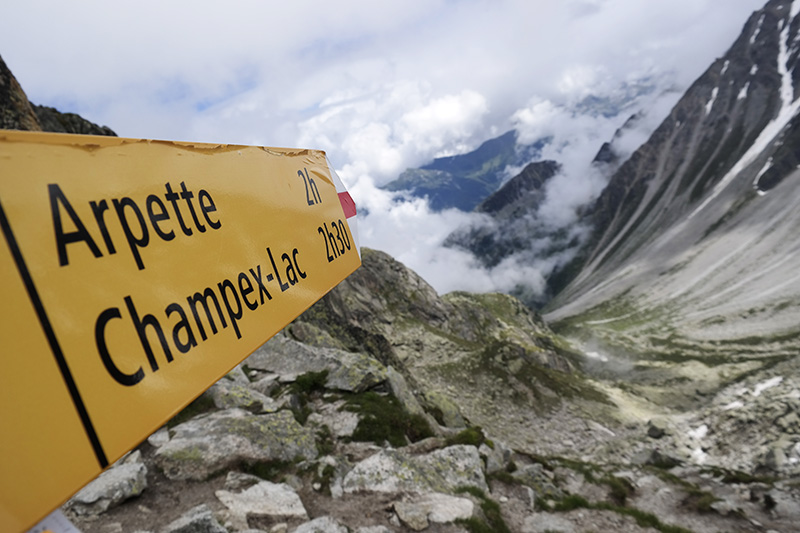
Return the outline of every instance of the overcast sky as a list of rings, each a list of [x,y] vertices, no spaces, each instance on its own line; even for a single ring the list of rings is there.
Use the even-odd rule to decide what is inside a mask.
[[[503,274],[477,268],[464,253],[440,248],[441,242],[453,228],[471,223],[474,217],[458,212],[431,213],[424,202],[404,202],[375,188],[408,168],[422,165],[436,156],[463,152],[515,126],[530,137],[552,133],[562,140],[548,155],[576,164],[598,149],[625,117],[576,117],[570,107],[587,95],[609,96],[625,84],[647,79],[657,90],[678,89],[674,96],[656,101],[658,122],[683,90],[732,44],[749,15],[765,3],[760,0],[435,0],[321,2],[300,0],[211,2],[200,0],[115,2],[90,0],[74,2],[28,0],[6,3],[0,22],[0,53],[32,102],[76,113],[129,137],[324,149],[358,204],[370,210],[369,216],[359,218],[363,245],[386,250],[413,268],[442,292],[458,288],[474,290],[507,289]],[[566,195],[580,202],[603,185],[564,180],[551,195]],[[516,272],[536,283],[537,271]]]

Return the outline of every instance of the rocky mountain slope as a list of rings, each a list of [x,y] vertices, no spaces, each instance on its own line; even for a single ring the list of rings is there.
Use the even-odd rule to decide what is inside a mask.
[[[446,532],[709,531],[790,531],[800,514],[798,486],[774,474],[785,469],[790,459],[769,455],[762,474],[693,463],[686,451],[701,438],[699,429],[686,436],[678,422],[651,419],[653,407],[617,410],[620,399],[614,390],[574,369],[575,354],[539,318],[510,296],[453,294],[439,297],[422,279],[383,253],[365,250],[363,267],[262,347],[125,458],[65,504],[64,511],[84,532],[146,531],[169,533],[242,531],[343,532],[377,533],[415,531]],[[798,402],[778,383],[766,383],[738,398],[762,398],[764,409],[781,402]],[[729,423],[747,426],[747,421],[730,418]],[[797,427],[797,419],[786,420],[787,427]]]
[[[800,286],[797,269],[799,194],[797,119],[798,36],[800,4],[773,0],[749,19],[739,39],[693,85],[650,139],[619,169],[596,204],[593,217],[596,229],[591,248],[587,249],[572,283],[550,304],[548,318],[571,330],[602,352],[609,344],[635,355],[644,371],[667,360],[702,365],[721,385],[795,358],[800,344],[797,316],[800,304]]]

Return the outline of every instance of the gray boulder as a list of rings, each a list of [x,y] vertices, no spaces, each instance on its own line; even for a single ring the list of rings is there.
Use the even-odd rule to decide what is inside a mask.
[[[522,529],[523,533],[576,533],[576,527],[568,520],[558,515],[544,512],[540,512],[526,518]]]
[[[292,381],[299,375],[311,372],[328,371],[326,387],[351,392],[361,392],[386,381],[386,368],[379,362],[366,354],[349,352],[335,348],[317,347],[303,344],[282,335],[277,335],[263,345],[244,362],[249,368],[278,374],[283,381]]]
[[[249,383],[233,382],[223,379],[209,388],[205,394],[209,395],[213,400],[216,407],[220,409],[226,409],[238,407],[254,413],[268,413],[278,411],[282,405],[266,395],[251,388]]]
[[[215,492],[216,497],[228,508],[231,523],[235,529],[246,529],[249,523],[264,520],[268,522],[283,521],[294,519],[308,519],[308,515],[304,506],[296,492],[287,484],[277,484],[266,481],[262,481],[237,494],[227,490],[219,490]]]
[[[429,527],[430,523],[445,524],[472,517],[474,510],[474,505],[472,501],[466,498],[438,493],[430,493],[412,497],[394,504],[394,510],[403,524],[416,531],[420,531]]]
[[[363,491],[370,492],[388,492],[427,493],[434,492],[451,493],[460,487],[475,487],[484,491],[488,491],[482,468],[482,461],[475,446],[455,445],[420,456],[410,456],[398,450],[391,449],[383,450],[360,462],[343,479],[343,490],[347,493]]]
[[[156,451],[155,457],[156,463],[170,479],[185,479],[202,480],[215,473],[243,462],[267,461],[274,460],[291,461],[298,457],[311,460],[317,456],[317,451],[314,432],[300,425],[289,411],[285,410],[269,414],[255,415],[241,409],[230,409],[197,417],[173,428],[173,437]]]
[[[341,409],[344,404],[342,401],[328,404],[323,404],[318,407],[318,411],[311,414],[308,418],[309,423],[319,426],[328,426],[333,436],[339,438],[352,436],[358,425],[360,418],[358,414],[350,411]]]
[[[349,529],[341,524],[337,521],[329,516],[323,516],[301,525],[293,531],[296,533],[349,533]]]
[[[179,518],[163,528],[160,533],[228,533],[226,529],[215,519],[211,510],[207,505],[202,504],[191,509]]]
[[[438,391],[429,391],[425,393],[425,398],[434,408],[438,409],[442,416],[444,426],[449,428],[462,429],[467,426],[456,403],[444,394]]]
[[[400,402],[407,411],[412,414],[416,414],[425,415],[426,413],[413,393],[406,380],[403,375],[391,366],[387,367],[387,376],[389,388],[391,392]]]
[[[512,450],[503,443],[496,441],[493,448],[484,443],[479,448],[479,453],[486,459],[486,471],[489,475],[505,469],[511,458]]]
[[[534,490],[536,497],[558,499],[563,498],[564,494],[559,488],[555,486],[552,479],[546,474],[541,464],[536,463],[523,466],[511,474],[520,483]]]
[[[132,497],[140,495],[147,486],[147,469],[141,458],[141,454],[138,450],[125,457],[100,475],[82,489],[67,503],[67,507],[78,515],[98,515]]]

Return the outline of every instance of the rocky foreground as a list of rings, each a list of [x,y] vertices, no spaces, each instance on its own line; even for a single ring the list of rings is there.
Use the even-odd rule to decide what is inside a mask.
[[[516,300],[504,295],[437,294],[415,274],[382,253],[364,249],[362,268],[232,371],[133,451],[66,503],[62,509],[81,531],[104,533],[137,531],[158,533],[289,532],[505,532],[662,531],[666,532],[797,531],[800,520],[800,394],[792,360],[693,396],[694,408],[677,411],[656,404],[643,390],[610,379],[592,379],[581,371],[586,360]]]

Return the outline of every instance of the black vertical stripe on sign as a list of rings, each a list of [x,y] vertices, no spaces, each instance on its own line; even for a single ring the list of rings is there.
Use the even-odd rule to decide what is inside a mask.
[[[1,202],[0,203],[0,225],[19,272],[52,352],[71,397],[101,468],[107,467],[109,463],[79,392],[48,317],[27,267]]]

